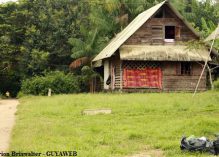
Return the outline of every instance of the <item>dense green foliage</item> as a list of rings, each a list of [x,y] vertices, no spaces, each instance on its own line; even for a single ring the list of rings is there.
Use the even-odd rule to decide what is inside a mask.
[[[219,78],[218,80],[214,81],[214,88],[217,90],[219,90]]]
[[[76,150],[79,157],[125,157],[147,151],[146,149],[149,145],[153,149],[157,148],[163,150],[166,157],[209,157],[209,154],[201,153],[183,153],[180,149],[180,140],[183,135],[189,136],[193,135],[200,137],[204,136],[215,140],[214,134],[219,132],[219,92],[206,92],[197,94],[194,99],[191,94],[178,93],[134,94],[88,94],[66,95],[47,97],[25,97],[21,99],[18,108],[16,120],[16,124],[13,130],[11,143],[9,150],[14,151],[29,152],[34,150],[43,153],[49,150],[59,151],[68,150]],[[106,115],[101,115],[87,116],[80,113],[85,109],[99,109],[102,108],[112,108],[112,114]]]
[[[92,1],[86,0],[19,0],[18,3],[12,3],[0,4],[0,91],[2,94],[9,90],[15,96],[21,85],[21,80],[31,77],[35,75],[40,75],[46,71],[60,70],[65,72],[69,71],[68,66],[74,59],[86,56],[91,58],[103,48],[115,34],[122,30],[137,14],[162,1],[162,0],[99,0]],[[196,0],[193,0],[191,4],[186,3],[186,1],[172,0],[172,2],[175,6],[202,34],[204,38],[214,29],[219,18],[219,6],[214,4],[209,0],[202,3]],[[190,14],[186,10],[187,6],[191,8]],[[81,75],[80,71],[77,75]]]
[[[64,74],[63,72],[55,71],[53,72],[51,72],[44,75],[46,76],[37,76],[33,77],[30,79],[24,80],[22,83],[21,91],[23,94],[42,95],[47,95],[48,93],[49,88],[51,89],[53,94],[57,94],[64,93],[66,94],[71,93],[75,93],[80,91],[79,88],[79,82],[77,78],[78,77],[73,76],[73,74]]]

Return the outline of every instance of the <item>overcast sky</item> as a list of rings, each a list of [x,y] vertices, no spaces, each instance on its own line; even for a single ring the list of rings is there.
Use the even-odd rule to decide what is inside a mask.
[[[0,0],[0,3],[11,1],[17,1],[15,0]]]

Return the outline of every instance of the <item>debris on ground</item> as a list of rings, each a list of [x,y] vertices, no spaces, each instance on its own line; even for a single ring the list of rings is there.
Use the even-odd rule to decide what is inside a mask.
[[[193,135],[190,136],[186,138],[187,137],[184,137],[182,138],[180,148],[182,148],[180,149],[184,151],[197,152],[195,151],[200,152],[208,152],[214,155],[218,155],[219,153],[219,136],[216,140],[212,141],[206,138],[207,137],[202,137],[198,138]]]
[[[105,114],[111,114],[112,112],[112,110],[110,109],[85,109],[87,110],[83,110],[82,113],[84,115],[92,115]]]

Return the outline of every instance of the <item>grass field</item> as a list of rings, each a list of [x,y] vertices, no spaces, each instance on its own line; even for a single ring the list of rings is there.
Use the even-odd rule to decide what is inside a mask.
[[[186,93],[142,94],[94,94],[62,95],[50,97],[25,97],[20,100],[21,104],[18,108],[16,125],[13,131],[11,144],[9,149],[23,152],[32,151],[45,152],[49,150],[76,150],[79,157],[123,157],[130,154],[141,152],[145,146],[149,146],[163,150],[167,157],[209,156],[206,154],[194,154],[182,153],[179,148],[179,145],[182,135],[187,135],[205,136],[213,139],[215,133],[219,132],[219,92],[208,92],[199,94],[193,99],[192,94]],[[106,115],[86,116],[81,114],[82,109],[95,109],[98,108],[111,108],[113,112],[111,115]]]

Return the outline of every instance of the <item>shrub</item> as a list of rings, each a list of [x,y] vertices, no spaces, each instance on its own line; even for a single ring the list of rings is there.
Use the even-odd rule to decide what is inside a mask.
[[[17,98],[21,98],[25,96],[25,94],[21,91],[19,91],[16,97]]]
[[[214,81],[214,88],[217,90],[219,90],[219,79],[216,81]]]
[[[50,89],[51,87],[53,95],[54,94],[62,94],[75,93],[80,91],[79,89],[79,85],[77,77],[76,77],[72,74],[63,74],[65,73],[58,71],[54,71],[56,72],[51,72],[44,75],[46,76],[36,76],[30,79],[29,79],[22,81],[21,91],[25,94],[40,95],[47,95],[49,87]]]
[[[87,66],[83,66],[81,70],[80,81],[80,88],[82,92],[89,92],[90,86],[90,82],[93,81],[91,80],[95,78],[96,79],[102,80],[102,79],[101,75],[94,71],[91,67]]]

